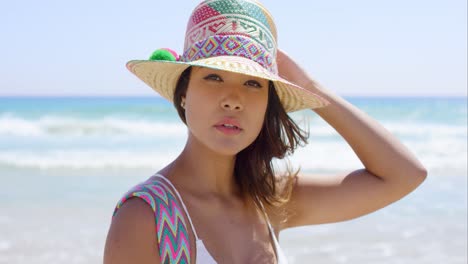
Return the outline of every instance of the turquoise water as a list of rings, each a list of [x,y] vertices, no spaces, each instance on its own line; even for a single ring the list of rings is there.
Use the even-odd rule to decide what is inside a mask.
[[[172,105],[157,96],[150,98],[0,98],[0,167],[31,168],[47,169],[61,167],[73,167],[77,169],[96,168],[143,168],[163,166],[180,151],[186,139],[187,132]],[[424,161],[433,169],[464,169],[466,160],[467,114],[466,98],[346,98],[352,103],[379,121],[389,130],[408,145]],[[291,114],[299,121],[308,120],[311,133],[310,142],[315,142],[293,156],[300,160],[319,151],[335,150],[345,152],[342,138],[312,111],[301,111]],[[355,157],[347,156],[344,160],[335,160],[330,156],[318,164],[308,164],[303,167],[307,170],[326,170],[347,169],[357,165]]]
[[[145,98],[0,98],[0,209],[0,263],[101,263],[104,243],[112,212],[117,201],[130,187],[146,178],[176,157],[183,147],[188,132],[172,106],[159,97]],[[346,97],[350,102],[377,120],[408,147],[428,169],[428,179],[416,190],[401,200],[372,214],[348,222],[291,229],[281,232],[280,242],[291,263],[410,263],[414,264],[435,263],[461,264],[467,261],[467,98],[386,98]],[[292,164],[309,173],[331,174],[339,171],[359,169],[362,165],[345,141],[324,121],[312,111],[302,111],[291,114],[298,122],[309,121],[310,133],[310,144],[298,151],[290,159]]]
[[[143,98],[135,97],[99,97],[95,98],[57,97],[30,98],[20,97],[0,98],[0,115],[4,116],[8,114],[25,118],[31,120],[42,117],[53,116],[73,117],[87,119],[95,119],[110,116],[134,117],[168,121],[177,117],[170,102],[158,97],[147,97]],[[462,124],[466,122],[467,106],[466,97],[359,97],[344,97],[350,102],[379,120],[415,121],[448,124]]]

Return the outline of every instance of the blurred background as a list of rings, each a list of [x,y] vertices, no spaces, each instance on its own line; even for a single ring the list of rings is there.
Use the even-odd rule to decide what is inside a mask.
[[[146,179],[175,158],[184,146],[188,134],[174,108],[126,70],[125,63],[132,59],[147,59],[156,48],[168,47],[182,53],[185,28],[189,16],[198,1],[175,0],[170,2],[140,0],[134,1],[20,1],[0,1],[0,54],[2,59],[0,85],[0,263],[102,263],[103,249],[113,210],[120,197],[133,186]],[[323,85],[340,95],[377,120],[404,143],[429,170],[428,179],[415,191],[397,202],[372,214],[346,222],[289,229],[280,233],[280,242],[290,263],[443,263],[456,264],[467,263],[467,2],[462,0],[432,1],[363,1],[297,1],[290,3],[263,0],[274,17],[279,31],[279,46],[297,60]],[[364,167],[352,150],[333,128],[311,110],[292,113],[293,118],[310,129],[309,144],[288,159],[306,174],[330,174]]]

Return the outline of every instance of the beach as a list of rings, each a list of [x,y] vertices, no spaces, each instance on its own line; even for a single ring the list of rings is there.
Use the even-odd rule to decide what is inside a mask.
[[[183,147],[187,132],[172,106],[158,97],[146,98],[0,98],[0,263],[102,263],[103,249],[113,210],[118,200],[128,189],[149,177],[173,159]],[[428,170],[428,178],[419,188],[402,199],[372,214],[344,222],[288,229],[280,232],[280,243],[290,263],[368,263],[417,264],[434,263],[465,264],[467,260],[467,114],[466,97],[446,98],[378,98],[352,97],[348,100],[376,119],[403,142],[421,161]],[[307,175],[325,175],[362,168],[362,165],[345,141],[327,124],[311,111],[292,113],[294,119],[310,129],[309,145],[298,150],[289,161]]]

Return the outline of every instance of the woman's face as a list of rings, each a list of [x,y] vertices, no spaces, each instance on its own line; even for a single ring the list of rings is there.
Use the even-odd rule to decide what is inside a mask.
[[[193,67],[185,98],[185,108],[186,122],[190,132],[190,140],[196,140],[210,149],[224,155],[235,155],[248,146],[256,139],[263,125],[268,99],[268,80],[235,73],[199,67]]]

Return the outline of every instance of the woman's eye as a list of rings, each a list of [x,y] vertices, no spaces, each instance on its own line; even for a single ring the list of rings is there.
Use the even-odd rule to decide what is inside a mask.
[[[263,86],[258,82],[254,80],[250,80],[245,83],[245,84],[249,86],[260,88]]]
[[[210,74],[203,79],[208,80],[222,81],[221,77],[218,75],[214,74]]]

